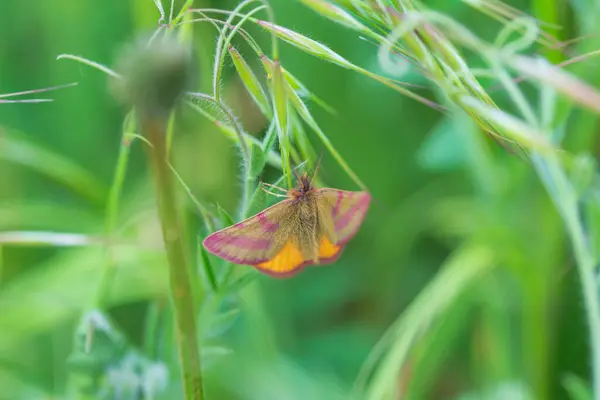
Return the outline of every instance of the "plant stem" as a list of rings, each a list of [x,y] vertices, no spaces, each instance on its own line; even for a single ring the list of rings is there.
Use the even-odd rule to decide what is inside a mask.
[[[582,284],[582,289],[588,317],[590,334],[590,343],[592,351],[592,365],[593,387],[594,399],[600,400],[600,306],[597,291],[596,281],[594,273],[594,260],[585,242],[585,236],[580,222],[576,212],[571,212],[566,222],[571,238]]]
[[[101,307],[108,300],[111,286],[117,271],[116,265],[112,249],[114,232],[117,224],[117,218],[121,194],[128,164],[130,149],[130,139],[127,138],[129,132],[133,132],[135,124],[130,113],[125,124],[118,156],[117,165],[109,194],[108,203],[106,211],[105,233],[108,239],[108,243],[106,247],[106,255],[107,259],[105,269],[102,275],[98,291],[94,300],[93,308]]]
[[[200,357],[199,346],[197,341],[195,304],[190,282],[191,276],[181,224],[177,209],[175,189],[170,168],[166,155],[166,120],[145,116],[141,120],[144,134],[153,145],[148,147],[148,156],[153,170],[158,208],[169,267],[170,287],[175,313],[175,324],[177,335],[177,342],[184,388],[186,399],[202,400],[203,396]]]
[[[591,351],[593,392],[595,400],[600,400],[600,300],[597,292],[594,257],[586,241],[586,235],[579,216],[577,200],[562,170],[554,157],[547,156],[543,157],[538,154],[533,154],[532,159],[539,174],[551,195],[565,223],[573,248],[575,258],[582,285],[582,293],[588,320]]]

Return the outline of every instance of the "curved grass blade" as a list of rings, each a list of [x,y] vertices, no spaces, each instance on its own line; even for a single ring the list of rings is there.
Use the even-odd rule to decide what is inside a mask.
[[[22,165],[65,185],[94,203],[99,204],[103,203],[106,191],[105,185],[101,182],[90,172],[63,156],[39,145],[21,135],[14,132],[0,131],[0,158],[12,163]]]
[[[397,378],[410,350],[412,344],[427,328],[433,319],[447,307],[465,288],[473,283],[477,277],[492,269],[494,265],[492,253],[489,249],[473,244],[466,244],[455,252],[435,278],[418,296],[389,329],[375,347],[363,367],[356,383],[355,389],[362,399],[372,400],[393,397],[393,393],[399,390],[397,386]],[[372,379],[366,387],[367,378],[372,375]]]

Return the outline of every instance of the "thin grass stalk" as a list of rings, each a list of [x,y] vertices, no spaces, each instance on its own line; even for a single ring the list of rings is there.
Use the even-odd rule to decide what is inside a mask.
[[[166,155],[166,130],[165,121],[146,116],[141,122],[143,132],[153,146],[147,146],[149,159],[152,169],[156,192],[158,209],[168,261],[170,282],[170,289],[174,307],[177,337],[177,342],[185,395],[186,400],[200,400],[204,399],[203,390],[199,346],[197,341],[196,312],[192,289],[190,282],[191,276],[181,221],[177,208],[176,193],[171,171]]]
[[[131,141],[127,136],[134,131],[135,124],[133,114],[129,114],[126,119],[117,161],[117,166],[114,173],[113,182],[110,188],[108,202],[106,209],[105,233],[107,238],[106,258],[107,258],[105,270],[102,276],[97,295],[94,301],[93,308],[100,307],[108,298],[110,289],[116,273],[116,267],[112,250],[112,245],[113,237],[117,223],[118,212],[121,195],[127,169],[129,157]]]
[[[586,240],[586,233],[579,216],[578,202],[572,191],[568,189],[557,196],[551,196],[563,219],[573,248],[575,259],[582,286],[582,293],[588,322],[591,351],[593,395],[595,400],[600,400],[600,303],[596,281],[595,260]],[[554,159],[545,158],[535,152],[531,158],[536,169],[547,189],[551,191],[552,187],[561,187],[566,188],[569,184],[566,177]]]
[[[579,209],[577,196],[567,178],[556,157],[553,153],[542,154],[532,148],[531,159],[536,170],[563,220],[572,245],[578,271],[581,280],[583,297],[589,326],[592,368],[592,380],[594,399],[600,400],[600,299],[596,285],[595,259],[586,239],[586,233],[579,216]],[[516,103],[530,124],[536,127],[540,124],[522,93],[505,72],[499,74],[499,78],[514,102]],[[496,72],[500,72],[501,68],[496,68]]]

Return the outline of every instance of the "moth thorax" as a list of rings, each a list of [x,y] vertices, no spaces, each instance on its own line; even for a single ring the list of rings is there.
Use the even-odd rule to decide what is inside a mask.
[[[295,235],[298,241],[298,246],[300,250],[307,259],[315,260],[318,256],[318,246],[320,234],[317,205],[314,197],[309,193],[298,198],[295,210],[295,223],[293,224],[295,228]]]

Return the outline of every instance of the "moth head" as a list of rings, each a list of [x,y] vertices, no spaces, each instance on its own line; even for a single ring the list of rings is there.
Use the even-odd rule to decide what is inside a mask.
[[[300,176],[293,170],[294,174],[296,177],[298,186],[294,189],[292,189],[291,193],[293,197],[301,196],[314,191],[312,183],[317,173],[320,163],[320,158],[315,169],[311,177],[306,172]]]
[[[301,197],[313,191],[312,182],[311,178],[306,174],[301,175],[297,177],[297,187],[291,190],[290,193],[292,197]]]
[[[303,174],[305,175],[300,176],[298,190],[304,193],[308,192],[312,190],[312,180],[307,174]]]

